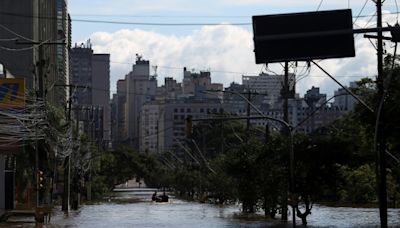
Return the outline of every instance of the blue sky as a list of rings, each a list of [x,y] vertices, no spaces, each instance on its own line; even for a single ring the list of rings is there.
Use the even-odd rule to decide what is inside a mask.
[[[115,82],[129,72],[131,65],[122,63],[129,63],[134,61],[135,53],[140,53],[154,65],[158,65],[159,84],[162,84],[163,78],[169,75],[180,80],[183,66],[197,70],[211,70],[213,81],[223,83],[227,87],[231,81],[241,82],[241,74],[256,74],[267,69],[254,63],[251,25],[239,26],[162,26],[122,25],[98,23],[73,22],[72,29],[73,42],[82,42],[89,38],[92,40],[95,52],[105,52],[111,54],[111,88],[115,91]],[[373,15],[376,6],[372,0],[335,0],[296,0],[207,0],[199,1],[177,0],[113,0],[92,0],[88,1],[74,0],[69,0],[69,12],[73,19],[80,19],[114,21],[154,23],[229,23],[251,23],[251,15],[273,14],[310,11],[316,11],[319,5],[321,10],[341,9],[351,7],[355,18],[361,11],[361,15]],[[345,84],[362,76],[374,76],[376,71],[374,49],[366,39],[356,38],[356,45],[357,57],[352,59],[330,60],[323,61],[322,65],[335,75]],[[315,67],[298,82],[298,90],[302,93],[313,85],[319,86],[323,92],[330,94],[338,87],[324,76]],[[370,17],[359,17],[356,23],[356,27],[366,26],[374,26],[375,18],[370,21]],[[396,5],[394,0],[385,0],[383,9],[387,13],[396,11]],[[281,67],[277,64],[270,66],[270,70],[281,73]],[[384,19],[392,23],[396,20],[395,15],[388,15]],[[303,69],[297,69],[299,73]]]

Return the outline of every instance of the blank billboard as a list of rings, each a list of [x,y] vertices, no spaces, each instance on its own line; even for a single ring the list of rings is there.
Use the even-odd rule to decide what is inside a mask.
[[[292,61],[306,61],[314,59],[323,59],[332,58],[351,57],[355,56],[352,16],[350,8],[345,10],[324,11],[301,13],[253,16],[253,25],[255,50],[256,63],[266,63]]]

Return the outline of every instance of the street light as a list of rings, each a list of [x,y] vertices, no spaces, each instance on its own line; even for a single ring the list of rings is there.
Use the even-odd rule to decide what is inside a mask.
[[[241,94],[237,92],[233,91],[226,91],[228,90],[220,91],[210,90],[206,92],[225,92],[234,94],[240,97],[246,101],[251,107],[257,111],[260,116],[264,119],[268,119],[269,120],[278,122],[284,126],[287,130],[288,131],[289,147],[289,165],[290,187],[290,191],[291,195],[294,195],[295,189],[295,185],[294,164],[294,150],[293,141],[294,143],[293,136],[293,127],[288,122],[272,117],[267,116],[259,109],[247,98]],[[295,228],[296,220],[296,212],[295,207],[296,207],[294,203],[292,203],[292,207],[293,225]],[[252,117],[248,116],[244,119],[252,119]]]

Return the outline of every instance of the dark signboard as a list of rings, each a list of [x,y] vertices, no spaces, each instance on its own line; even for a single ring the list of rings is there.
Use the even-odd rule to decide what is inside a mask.
[[[256,63],[266,63],[292,61],[306,61],[314,59],[323,59],[332,58],[351,57],[355,56],[352,16],[350,8],[345,10],[324,11],[301,13],[255,16],[253,16],[253,25]]]

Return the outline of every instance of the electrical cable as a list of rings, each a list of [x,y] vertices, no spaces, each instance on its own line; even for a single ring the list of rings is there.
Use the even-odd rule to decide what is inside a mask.
[[[138,22],[117,21],[101,20],[96,20],[76,19],[71,19],[71,21],[76,22],[94,23],[111,24],[123,24],[128,25],[151,26],[249,26],[253,24],[248,22],[238,23],[221,22],[215,23],[160,23]],[[55,20],[60,20],[60,19],[56,17],[52,17],[36,16],[19,14],[6,12],[2,11],[4,12],[0,12],[0,15],[4,15],[29,18],[52,19]],[[361,15],[361,13],[356,17],[356,21],[358,18],[365,17],[369,17],[369,15]],[[396,13],[385,13],[382,15],[387,15],[394,14]],[[33,41],[32,40],[26,37],[23,38]],[[321,5],[323,1],[324,0],[321,0]],[[102,15],[96,15],[100,17]],[[248,16],[249,19],[252,16]],[[179,17],[180,16],[173,16],[175,17]],[[180,17],[185,17],[186,16],[182,16]],[[106,16],[108,15],[104,15],[102,16]],[[145,17],[147,16],[142,16]],[[166,17],[168,16],[163,16]],[[245,17],[247,16],[242,16]],[[67,20],[69,19],[64,19]]]
[[[360,16],[362,13],[367,4],[370,0],[366,0],[363,6],[359,12],[357,16],[353,22],[353,26],[356,22],[360,17]]]
[[[37,42],[36,41],[30,38],[29,38],[17,33],[16,32],[1,24],[0,23],[0,27],[16,36],[25,40],[33,42]],[[2,14],[1,12],[0,14]]]
[[[14,41],[18,40],[17,36],[16,38],[0,38],[0,42],[13,41]]]
[[[320,0],[319,4],[316,10],[317,11],[319,11],[321,6],[322,6],[322,4],[324,0]]]

